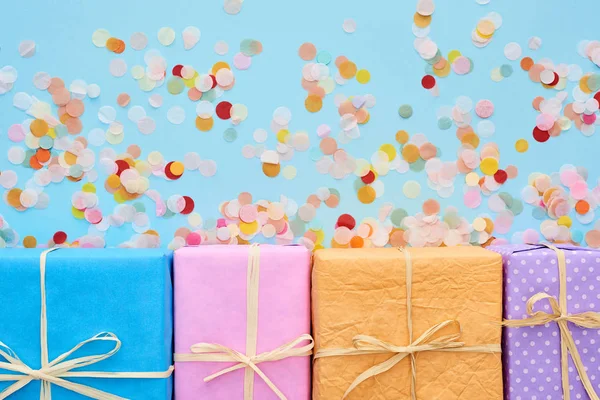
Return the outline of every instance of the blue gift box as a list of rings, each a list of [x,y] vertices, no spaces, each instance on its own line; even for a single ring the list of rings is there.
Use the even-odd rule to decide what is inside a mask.
[[[121,347],[115,354],[94,364],[69,371],[76,374],[86,371],[109,372],[166,373],[172,365],[172,254],[163,250],[129,249],[59,249],[48,254],[45,274],[48,360],[52,361],[78,344],[103,332],[111,332],[121,341]],[[41,366],[40,314],[41,310],[40,249],[9,249],[0,251],[0,342],[9,347],[22,362],[33,370],[39,370]],[[172,377],[148,378],[63,377],[63,379],[129,399],[172,399]],[[86,344],[66,359],[70,359],[107,353],[115,347],[116,340],[107,334],[103,334],[111,340],[97,340]],[[40,379],[31,381],[8,399],[40,399]],[[87,397],[51,383],[52,400],[82,399]],[[2,374],[19,374],[0,368],[0,393],[16,381],[1,381]],[[0,356],[0,362],[7,361]]]

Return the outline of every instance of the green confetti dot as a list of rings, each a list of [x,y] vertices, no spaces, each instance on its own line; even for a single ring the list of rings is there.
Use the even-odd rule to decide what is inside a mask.
[[[414,172],[420,172],[424,170],[425,164],[425,160],[419,157],[419,159],[413,163],[410,164],[410,170],[412,170]]]
[[[400,106],[398,113],[402,118],[406,119],[410,118],[413,114],[413,110],[411,106],[407,104],[403,104],[405,105]]]
[[[208,91],[204,93],[203,92],[202,99],[203,100],[211,102],[212,102],[217,98],[217,94],[214,89],[212,89]]]
[[[52,148],[54,143],[54,139],[48,136],[44,136],[39,139],[39,146],[40,148],[48,150]]]
[[[506,192],[502,192],[497,195],[504,201],[505,204],[508,208],[512,207],[514,201],[513,196]]]
[[[229,128],[224,131],[223,136],[224,140],[231,143],[232,142],[234,142],[237,138],[238,134],[236,130],[233,128]]]
[[[590,75],[587,81],[587,85],[590,90],[592,91],[596,91],[600,90],[600,74],[593,74],[591,75]]]
[[[537,207],[532,210],[532,216],[537,220],[542,220],[546,219],[546,212],[541,207]]]
[[[78,178],[82,176],[83,172],[83,168],[78,164],[73,164],[69,169],[69,175],[74,178]]]
[[[329,52],[325,51],[321,51],[317,54],[316,61],[319,63],[328,64],[331,62],[332,58],[331,54]]]
[[[250,57],[259,54],[262,50],[262,48],[261,43],[253,39],[244,39],[240,44],[240,52],[245,55]]]
[[[438,128],[442,130],[447,130],[451,128],[452,124],[453,123],[451,118],[446,116],[444,116],[438,119]]]
[[[523,209],[523,205],[522,201],[518,199],[514,199],[513,203],[510,207],[509,205],[509,210],[516,216],[522,213]]]
[[[68,135],[68,130],[66,126],[67,125],[59,124],[54,129],[55,132],[57,137],[63,137]]]
[[[140,202],[134,202],[133,205],[137,212],[144,213],[146,210],[146,208],[144,204]]]
[[[512,66],[507,64],[503,64],[500,68],[500,73],[502,76],[506,78],[511,76],[513,72],[513,68]]]
[[[328,188],[330,192],[331,195],[335,195],[336,196],[341,200],[341,196],[339,191],[336,189],[332,188]]]
[[[355,191],[358,192],[358,190],[364,186],[365,186],[365,183],[359,178],[357,178],[354,182],[353,186]]]
[[[175,95],[179,94],[183,92],[185,88],[185,84],[183,80],[180,77],[174,76],[170,78],[169,79],[167,83],[167,89],[169,93]]]
[[[400,227],[402,224],[403,219],[408,215],[407,211],[401,208],[397,208],[392,212],[390,217],[391,221],[396,227]]]
[[[298,218],[297,218],[289,222],[289,226],[293,233],[295,237],[297,237],[301,236],[305,233],[306,229],[306,225],[305,222]]]
[[[472,59],[467,57],[468,61],[469,59],[470,64],[470,68],[468,72],[469,73],[471,73],[472,72],[474,68],[474,64]]]

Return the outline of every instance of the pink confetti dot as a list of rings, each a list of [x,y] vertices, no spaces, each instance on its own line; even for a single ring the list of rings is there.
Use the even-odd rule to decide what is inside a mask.
[[[481,199],[482,200],[480,191],[477,189],[473,189],[475,190],[470,190],[465,193],[464,196],[463,200],[465,205],[470,208],[474,208],[478,207],[481,203]]]
[[[536,119],[536,126],[540,129],[545,131],[549,131],[553,126],[554,124],[554,119],[552,115],[543,113],[539,115],[538,115]]]
[[[468,58],[467,58],[463,56],[460,56],[455,59],[453,65],[452,63],[452,68],[456,74],[461,75],[467,74],[470,71],[471,67],[471,63]]]
[[[523,233],[523,241],[526,243],[538,243],[539,241],[539,234],[536,230],[530,229],[526,229]]]
[[[15,124],[10,127],[9,128],[7,133],[10,140],[14,142],[20,142],[24,140],[25,138],[25,132],[22,125],[18,124]]]
[[[202,240],[201,235],[195,232],[191,232],[187,237],[186,239],[187,245],[192,246],[197,246],[201,244]]]
[[[594,124],[597,118],[595,113],[591,113],[593,114],[583,114],[583,122],[588,125]]]
[[[224,218],[219,218],[217,221],[216,227],[218,228],[222,228],[227,226],[226,221]]]
[[[577,200],[579,200],[583,199],[587,196],[588,190],[588,186],[586,182],[582,180],[580,180],[576,182],[570,187],[571,192],[570,193],[573,198]]]
[[[481,118],[488,118],[492,115],[494,111],[494,107],[493,103],[489,100],[480,100],[476,105],[475,110],[477,115]]]

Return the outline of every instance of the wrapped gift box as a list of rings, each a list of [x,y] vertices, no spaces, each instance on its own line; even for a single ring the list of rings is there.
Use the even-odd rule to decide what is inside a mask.
[[[221,246],[215,245],[180,249],[176,251],[174,265],[175,303],[175,350],[177,354],[188,354],[192,345],[199,343],[213,343],[225,346],[246,355],[247,317],[247,279],[249,246]],[[256,346],[256,354],[267,352],[310,332],[310,252],[303,246],[280,246],[260,245],[258,297],[258,324]],[[179,362],[176,356],[175,394],[178,400],[217,399],[244,399],[245,368],[222,375],[207,383],[202,379],[236,363],[218,362]],[[311,360],[309,356],[288,358],[273,362],[260,363],[258,367],[288,399],[310,399],[310,384]],[[259,400],[279,398],[258,375],[254,374],[253,398]]]
[[[102,332],[111,332],[121,341],[121,348],[109,358],[71,372],[97,371],[106,372],[167,372],[172,364],[172,307],[171,254],[160,250],[114,249],[59,249],[48,254],[45,276],[48,352],[50,362],[80,343]],[[0,341],[11,348],[24,363],[36,371],[41,365],[41,335],[40,330],[41,296],[40,257],[41,249],[8,249],[0,251],[0,321]],[[78,383],[129,399],[170,399],[172,392],[172,378],[150,379],[67,377],[66,380]],[[115,342],[93,342],[85,345],[68,359],[105,353],[113,348]],[[40,398],[40,380],[33,380],[8,398],[28,400]],[[52,383],[51,388],[52,399],[58,400],[81,399],[85,397]],[[0,367],[0,392],[16,382],[2,381],[2,374],[15,374]],[[0,362],[7,361],[0,356]]]
[[[503,339],[503,349],[506,391],[508,399],[561,399],[563,394],[561,363],[561,341],[558,323],[549,323],[541,326],[513,327],[505,328]],[[504,265],[504,318],[508,320],[527,319],[526,304],[530,297],[538,293],[545,293],[559,300],[559,274],[556,254],[553,250],[540,245],[506,245],[487,248],[502,254]],[[600,312],[600,250],[589,249],[564,245],[556,245],[564,251],[566,262],[566,275],[567,313],[573,315],[588,312]],[[576,345],[579,354],[595,391],[600,395],[600,329],[586,329],[569,322],[568,326]],[[571,399],[589,399],[570,355],[568,361],[568,373]],[[552,313],[549,301],[539,301],[532,310]]]
[[[502,302],[502,270],[501,257],[496,253],[473,247],[408,249],[412,268],[411,294],[413,342],[429,329],[444,320],[457,320],[463,332],[458,339],[465,347],[478,346],[496,349],[491,351],[460,352],[426,351],[415,353],[416,377],[415,395],[417,399],[502,399],[502,370],[500,353]],[[319,250],[314,254],[313,279],[313,331],[316,355],[336,349],[353,349],[353,339],[360,335],[367,335],[395,346],[406,346],[410,345],[407,316],[407,274],[405,254],[397,248],[379,249],[335,249]],[[313,377],[313,399],[341,399],[346,391],[359,375],[371,368],[393,357],[394,353],[325,356],[315,359]],[[348,399],[411,399],[411,356],[407,356],[387,371],[365,380],[348,394]],[[458,332],[456,324],[452,324],[437,333],[437,337]]]

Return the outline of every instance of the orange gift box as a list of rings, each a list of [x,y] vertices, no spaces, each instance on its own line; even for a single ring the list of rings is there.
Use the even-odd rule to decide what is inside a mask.
[[[443,248],[327,249],[315,252],[313,272],[313,329],[316,351],[313,376],[313,399],[455,399],[503,399],[502,367],[500,352],[502,312],[502,260],[499,254],[476,247],[447,247]]]

